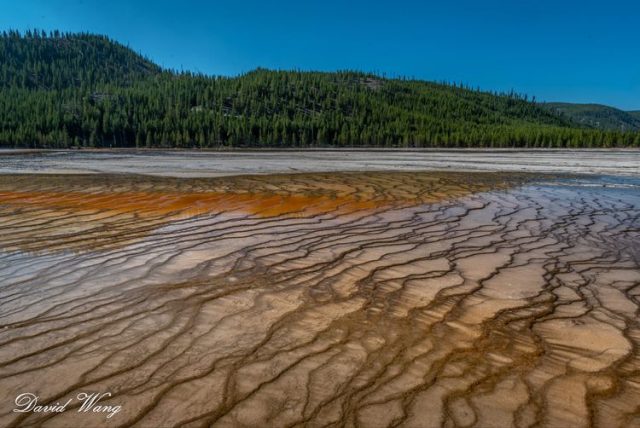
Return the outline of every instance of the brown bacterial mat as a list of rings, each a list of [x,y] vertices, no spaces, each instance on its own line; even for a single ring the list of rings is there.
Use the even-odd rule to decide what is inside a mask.
[[[607,189],[553,185],[557,178],[519,174],[378,172],[249,176],[202,179],[159,178],[130,175],[0,175],[0,426],[281,427],[289,426],[416,427],[524,427],[640,427],[640,206]],[[14,412],[16,396],[28,392],[38,396],[40,404],[70,403],[64,412]],[[78,411],[78,393],[111,392],[100,404],[121,407],[117,414]]]

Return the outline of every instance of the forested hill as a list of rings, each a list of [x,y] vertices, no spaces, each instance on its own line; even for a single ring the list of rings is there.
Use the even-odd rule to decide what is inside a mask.
[[[576,122],[596,128],[602,129],[626,131],[640,131],[640,115],[636,112],[628,112],[608,106],[597,104],[550,103],[545,103],[543,106],[563,114]]]
[[[331,73],[257,70],[235,78],[214,77],[164,70],[127,48],[104,37],[86,34],[33,33],[4,32],[0,38],[0,146],[11,147],[310,147],[316,146],[445,147],[561,147],[640,146],[640,133],[603,131],[572,121],[570,117],[544,107],[516,94],[495,94],[458,86],[403,79],[387,79],[359,72]]]
[[[49,34],[38,31],[29,31],[23,36],[20,32],[11,31],[0,34],[0,88],[61,89],[72,87],[93,86],[100,84],[128,85],[146,77],[161,73],[159,67],[128,48],[103,36],[87,34],[76,34],[70,35],[57,33]]]

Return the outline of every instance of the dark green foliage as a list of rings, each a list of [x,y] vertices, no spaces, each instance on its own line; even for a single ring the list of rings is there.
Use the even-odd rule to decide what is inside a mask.
[[[547,103],[541,105],[553,111],[561,113],[575,122],[595,128],[606,130],[629,131],[640,131],[640,112],[627,112],[608,106],[596,104]]]
[[[629,111],[626,113],[630,115],[634,118],[640,121],[640,111]]]
[[[458,86],[403,79],[386,79],[359,72],[322,73],[257,70],[235,78],[213,77],[165,71],[121,45],[99,36],[9,32],[0,37],[0,145],[15,147],[248,147],[372,146],[392,147],[600,147],[640,145],[637,133],[605,132],[584,127],[517,94],[492,94]]]
[[[24,35],[14,31],[0,33],[0,88],[59,89],[74,87],[92,86],[99,84],[128,85],[146,77],[159,74],[162,70],[156,65],[122,45],[102,36],[86,34],[61,34],[56,32],[48,34],[36,30],[29,31]]]

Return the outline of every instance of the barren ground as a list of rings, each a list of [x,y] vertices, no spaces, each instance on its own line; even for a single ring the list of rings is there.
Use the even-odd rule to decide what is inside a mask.
[[[0,151],[0,173],[130,173],[162,176],[203,177],[244,174],[265,174],[299,172],[355,171],[431,171],[435,170],[575,173],[640,175],[640,150],[430,150],[412,151],[390,150],[367,150],[267,151],[255,152],[247,151],[225,152],[175,151],[168,152],[123,150],[119,151]]]

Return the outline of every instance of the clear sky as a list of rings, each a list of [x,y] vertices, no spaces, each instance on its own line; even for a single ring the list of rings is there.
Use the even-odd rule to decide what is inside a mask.
[[[260,66],[278,69],[326,70],[353,69],[432,80],[456,81],[489,90],[514,90],[536,96],[537,100],[604,103],[628,110],[640,108],[640,0],[458,0],[418,1],[332,0],[316,1],[294,0],[271,1],[211,0],[0,0],[0,28],[84,31],[105,34],[133,48],[165,67],[203,72],[209,74],[235,75]]]

